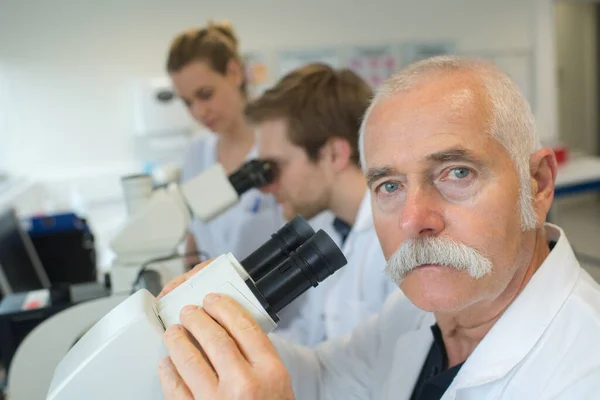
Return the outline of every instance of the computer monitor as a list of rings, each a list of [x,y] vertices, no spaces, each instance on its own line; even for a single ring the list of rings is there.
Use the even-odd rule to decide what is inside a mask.
[[[50,289],[51,284],[28,234],[23,229],[14,209],[10,209],[0,213],[0,288],[3,296],[14,293],[40,289]]]

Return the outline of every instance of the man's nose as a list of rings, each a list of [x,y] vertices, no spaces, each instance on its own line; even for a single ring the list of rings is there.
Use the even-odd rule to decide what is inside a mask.
[[[400,225],[402,229],[407,237],[414,237],[430,235],[434,236],[440,233],[444,229],[445,225],[444,220],[439,205],[439,200],[436,195],[435,190],[430,188],[423,188],[419,187],[408,191],[406,195],[402,209]]]

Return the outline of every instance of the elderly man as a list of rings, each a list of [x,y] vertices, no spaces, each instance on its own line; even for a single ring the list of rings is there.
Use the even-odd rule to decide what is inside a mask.
[[[600,390],[600,288],[579,265],[564,233],[557,227],[543,223],[552,201],[557,167],[553,152],[541,147],[527,103],[509,77],[488,63],[460,58],[434,58],[414,64],[390,78],[379,91],[365,117],[361,141],[364,168],[371,194],[374,223],[388,263],[387,270],[410,300],[391,297],[381,313],[341,340],[326,342],[312,351],[275,340],[273,345],[237,304],[220,295],[206,297],[203,310],[193,307],[182,310],[183,324],[204,350],[213,367],[206,363],[181,326],[169,328],[164,336],[170,355],[159,368],[166,398],[228,398],[296,399],[598,399]]]

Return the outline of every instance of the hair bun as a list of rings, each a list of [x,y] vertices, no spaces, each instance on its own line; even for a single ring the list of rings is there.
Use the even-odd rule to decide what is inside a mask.
[[[222,21],[215,23],[216,22],[209,21],[207,28],[210,30],[213,29],[217,31],[222,35],[226,37],[230,42],[236,51],[238,47],[238,39],[231,24],[227,21]]]

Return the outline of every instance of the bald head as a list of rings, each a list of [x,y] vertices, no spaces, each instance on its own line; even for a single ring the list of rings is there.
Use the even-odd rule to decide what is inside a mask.
[[[411,95],[411,107],[427,107],[432,101],[443,102],[445,109],[457,118],[468,117],[480,124],[484,134],[488,135],[503,146],[512,160],[521,185],[520,192],[520,205],[523,230],[535,229],[537,223],[535,213],[532,207],[529,167],[529,156],[541,147],[540,141],[535,129],[533,116],[528,103],[513,80],[504,72],[489,62],[459,57],[444,57],[431,58],[411,65],[390,77],[380,88],[365,115],[361,129],[359,141],[361,163],[366,173],[368,155],[365,151],[365,136],[369,135],[370,117],[374,112],[395,112],[391,109],[382,110],[383,103],[390,99]],[[425,118],[436,118],[434,114],[426,115]]]

